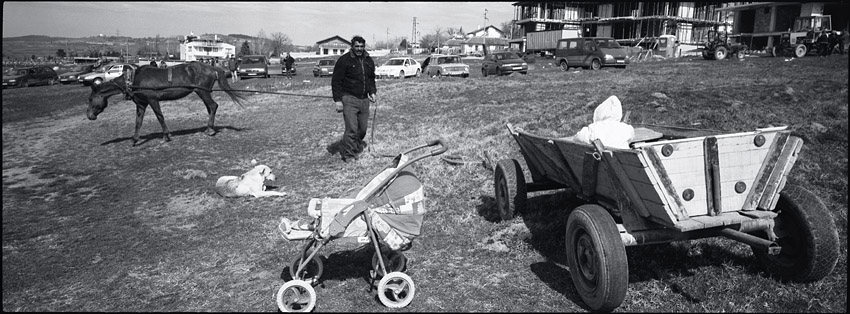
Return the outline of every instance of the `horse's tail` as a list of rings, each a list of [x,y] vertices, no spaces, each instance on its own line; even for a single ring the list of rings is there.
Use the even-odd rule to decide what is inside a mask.
[[[232,88],[230,87],[228,82],[226,78],[226,73],[221,69],[216,68],[215,71],[217,78],[218,84],[222,89],[232,100],[238,104],[243,108],[245,107],[242,101],[247,101],[244,96],[236,94]]]

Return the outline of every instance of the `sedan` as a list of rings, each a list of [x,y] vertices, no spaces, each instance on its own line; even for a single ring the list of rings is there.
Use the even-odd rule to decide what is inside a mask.
[[[27,87],[31,85],[52,85],[58,82],[58,76],[54,70],[47,66],[34,66],[30,67],[12,69],[3,74],[2,82],[3,88],[10,87]]]
[[[330,59],[324,59],[322,60],[318,60],[315,65],[312,71],[314,76],[315,77],[332,76],[336,60]]]
[[[392,77],[396,78],[413,77],[418,77],[422,71],[419,63],[411,58],[403,57],[399,57],[397,58],[392,58],[387,61],[376,69],[375,73],[378,78],[387,78]]]
[[[90,64],[86,65],[78,65],[69,71],[59,75],[59,82],[64,84],[73,83],[78,83],[78,78],[82,75],[93,72],[93,65]]]
[[[458,55],[447,55],[435,54],[428,57],[423,63],[425,66],[425,73],[430,77],[453,76],[457,76],[465,78],[469,76],[469,65],[463,63],[461,57]]]
[[[499,52],[487,55],[483,60],[481,70],[483,77],[491,74],[498,75],[503,75],[510,74],[514,72],[518,72],[522,74],[528,74],[528,64],[514,52]]]

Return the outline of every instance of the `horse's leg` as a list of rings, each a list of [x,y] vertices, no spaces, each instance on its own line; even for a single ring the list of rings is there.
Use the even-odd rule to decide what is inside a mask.
[[[196,94],[202,99],[205,105],[209,115],[208,125],[207,126],[206,134],[210,136],[214,136],[217,132],[214,128],[214,123],[218,105],[213,99],[209,91],[200,90],[196,90]]]
[[[140,135],[139,135],[143,120],[144,115],[148,104],[138,101],[134,101],[136,104],[136,115],[135,132],[133,138],[133,146],[137,146],[140,138]]]
[[[154,100],[150,102],[150,105],[155,114],[157,119],[161,125],[164,135],[164,141],[166,142],[171,141],[170,132],[167,126],[158,101]]]

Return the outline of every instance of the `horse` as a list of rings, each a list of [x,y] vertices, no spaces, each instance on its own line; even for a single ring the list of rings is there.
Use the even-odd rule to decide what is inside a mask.
[[[222,90],[235,102],[244,108],[242,95],[236,95],[229,85],[223,69],[197,62],[191,62],[167,68],[159,68],[145,65],[135,70],[126,71],[123,76],[101,84],[92,86],[87,115],[88,120],[96,120],[97,116],[108,106],[107,100],[111,96],[123,93],[136,104],[136,111],[135,132],[133,138],[133,146],[137,146],[140,138],[139,134],[146,108],[150,106],[154,112],[162,128],[164,135],[164,142],[171,141],[170,132],[165,122],[160,106],[160,101],[182,99],[193,92],[198,95],[205,104],[209,117],[205,133],[210,136],[215,135],[214,122],[218,105],[211,96],[212,88],[217,81]],[[133,82],[128,87],[128,81]]]

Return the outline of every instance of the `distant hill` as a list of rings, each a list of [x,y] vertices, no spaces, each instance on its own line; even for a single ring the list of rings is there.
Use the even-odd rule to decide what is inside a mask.
[[[184,35],[173,35],[154,37],[135,38],[124,36],[93,36],[77,38],[47,36],[43,35],[25,35],[27,36],[7,37],[2,38],[2,60],[29,58],[34,55],[38,57],[55,57],[59,49],[64,50],[67,56],[87,56],[93,51],[114,51],[123,54],[137,55],[142,50],[153,50],[157,46],[162,53],[178,54],[179,41],[183,40]],[[242,34],[201,34],[201,38],[212,38],[217,35],[220,40],[238,47],[245,41],[253,41],[256,37]],[[296,46],[298,51],[309,51],[313,46]]]

